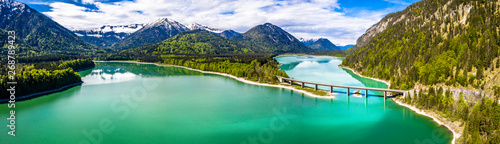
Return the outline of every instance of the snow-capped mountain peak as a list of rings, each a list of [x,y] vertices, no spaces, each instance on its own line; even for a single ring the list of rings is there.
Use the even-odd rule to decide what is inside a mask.
[[[143,24],[133,24],[129,25],[124,25],[111,26],[109,25],[103,26],[100,28],[95,30],[99,30],[105,33],[107,32],[124,33],[132,33],[140,29],[145,25]]]
[[[23,12],[25,10],[26,6],[26,4],[12,0],[0,0],[0,7],[4,7],[2,9],[4,8],[9,11],[12,12],[19,10],[21,12]],[[29,13],[29,8],[28,11]]]
[[[314,42],[320,39],[321,38],[304,38],[302,37],[297,39],[302,42],[308,42],[309,41]]]
[[[155,21],[144,26],[144,28],[148,28],[155,27],[163,25],[166,27],[164,28],[175,29],[180,31],[184,31],[189,30],[189,28],[176,21],[166,18],[160,18]]]
[[[106,25],[99,28],[94,29],[90,30],[77,30],[73,31],[77,36],[81,37],[88,42],[95,45],[100,46],[108,46],[112,44],[125,38],[135,32],[144,27],[144,24],[132,24],[128,25]]]
[[[123,33],[130,34],[135,32],[145,26],[143,25],[145,24],[131,24],[129,25],[114,25],[116,26],[110,25],[106,25],[99,28],[94,29],[90,30],[75,30],[74,32],[80,33],[81,34],[85,33],[90,34],[102,34],[111,32],[118,33]]]
[[[201,29],[199,30],[204,30],[214,33],[219,34],[223,32],[223,30],[218,29],[209,27],[207,26],[202,25],[197,23],[192,23],[194,24],[190,24],[188,27],[191,29],[189,30]]]

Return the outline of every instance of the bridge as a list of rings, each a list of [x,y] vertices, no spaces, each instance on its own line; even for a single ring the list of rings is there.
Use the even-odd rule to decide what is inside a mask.
[[[333,89],[334,87],[339,88],[346,88],[347,90],[347,95],[350,95],[350,89],[356,89],[365,90],[365,99],[368,95],[368,90],[375,91],[382,91],[384,94],[384,99],[388,98],[387,97],[387,92],[398,93],[405,95],[407,91],[401,90],[391,89],[375,88],[365,87],[347,86],[340,85],[326,84],[310,82],[297,80],[292,79],[278,76],[279,81],[282,83],[288,83],[291,85],[293,85],[294,81],[296,83],[300,83],[301,87],[304,88],[305,86],[305,84],[309,84],[314,85],[315,90],[318,90],[318,86],[325,86],[330,87],[330,92],[334,93],[333,92]]]

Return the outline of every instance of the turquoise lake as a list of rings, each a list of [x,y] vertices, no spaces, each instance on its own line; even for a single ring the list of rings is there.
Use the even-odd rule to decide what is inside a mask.
[[[369,92],[368,99],[345,95],[345,89],[334,89],[335,95],[334,99],[312,98],[288,89],[251,85],[223,76],[207,74],[176,67],[164,67],[148,64],[105,62],[96,64],[94,69],[79,72],[85,84],[56,93],[21,102],[16,102],[16,137],[8,135],[7,119],[9,110],[6,104],[0,105],[1,131],[0,144],[60,143],[64,144],[75,143],[79,144],[94,143],[112,144],[135,143],[161,144],[166,143],[181,144],[188,143],[241,144],[272,143],[295,144],[326,143],[344,144],[349,143],[378,143],[382,144],[393,143],[397,144],[408,143],[451,143],[452,133],[443,126],[439,125],[430,118],[418,114],[407,108],[398,105],[390,99],[384,100],[380,93]],[[285,70],[290,77],[300,80],[343,85],[387,88],[386,84],[355,75],[350,71],[336,67],[341,63],[342,58],[297,56],[276,58],[281,64],[281,69]]]

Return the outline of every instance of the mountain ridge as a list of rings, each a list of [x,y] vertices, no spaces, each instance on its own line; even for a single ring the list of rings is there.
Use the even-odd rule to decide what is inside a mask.
[[[46,16],[40,13],[23,3],[11,0],[2,0],[0,3],[0,29],[9,30],[14,30],[21,43],[25,43],[26,45],[23,55],[35,55],[52,53],[71,54],[77,54],[92,55],[96,53],[101,53],[105,52],[104,50],[96,47],[86,42],[78,37],[72,32]]]
[[[189,31],[189,28],[176,21],[166,18],[160,18],[153,22],[147,24],[142,28],[133,33],[126,38],[112,45],[115,49],[120,50],[128,49],[146,45],[151,44],[158,43],[174,36],[181,32]]]
[[[295,37],[279,27],[274,25],[270,23],[266,23],[264,24],[255,26],[246,32],[240,35],[231,38],[238,40],[247,41],[247,44],[254,48],[252,49],[257,52],[262,52],[283,53],[296,52],[300,53],[312,51]],[[253,44],[258,42],[260,45]]]
[[[115,43],[119,41],[124,39],[144,26],[144,24],[131,24],[129,25],[106,25],[99,28],[94,29],[90,30],[74,30],[73,32],[79,37],[88,42],[97,46],[106,47],[110,46]]]
[[[311,49],[320,50],[329,50],[336,51],[340,51],[343,49],[341,49],[326,38],[308,39],[302,38],[298,39],[307,46],[311,48]]]

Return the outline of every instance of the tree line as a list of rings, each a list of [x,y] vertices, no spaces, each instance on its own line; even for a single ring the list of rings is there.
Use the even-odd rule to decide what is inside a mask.
[[[26,61],[29,63],[20,63],[16,64],[16,70],[14,76],[14,80],[9,80],[7,73],[7,69],[6,65],[0,66],[2,72],[0,75],[0,89],[9,89],[8,81],[16,81],[16,96],[20,96],[56,89],[68,85],[77,83],[82,82],[80,76],[74,69],[76,70],[94,67],[94,64],[90,58],[68,60],[50,61],[34,61],[30,58],[26,58],[18,61]],[[1,96],[0,99],[9,99],[10,95],[8,91],[0,91]],[[57,59],[58,56],[53,55],[44,58],[51,59]],[[63,55],[59,55],[59,58],[65,59],[68,56]],[[45,59],[40,57],[33,57],[34,60]]]
[[[500,87],[495,87],[495,96],[489,97],[485,96],[477,101],[467,101],[462,93],[460,92],[457,102],[453,97],[452,92],[448,90],[444,91],[442,87],[438,88],[431,87],[426,90],[413,91],[413,96],[407,95],[406,97],[400,98],[402,102],[412,105],[414,105],[420,109],[435,111],[439,114],[454,121],[461,121],[464,126],[463,134],[459,142],[462,143],[500,143],[500,106],[498,103],[500,96]]]
[[[450,3],[446,0],[424,0],[410,6],[405,10],[387,16],[396,19],[405,16],[400,22],[396,23],[377,35],[365,46],[351,52],[341,64],[350,67],[366,75],[391,81],[391,88],[410,89],[417,83],[428,85],[443,83],[450,86],[459,86],[485,89],[484,71],[498,69],[498,62],[494,66],[494,61],[500,54],[500,33],[498,32],[500,20],[500,13],[498,13],[499,4],[493,1],[454,1]],[[463,17],[466,10],[465,6],[472,6],[466,21]],[[440,10],[446,8],[446,11]]]

